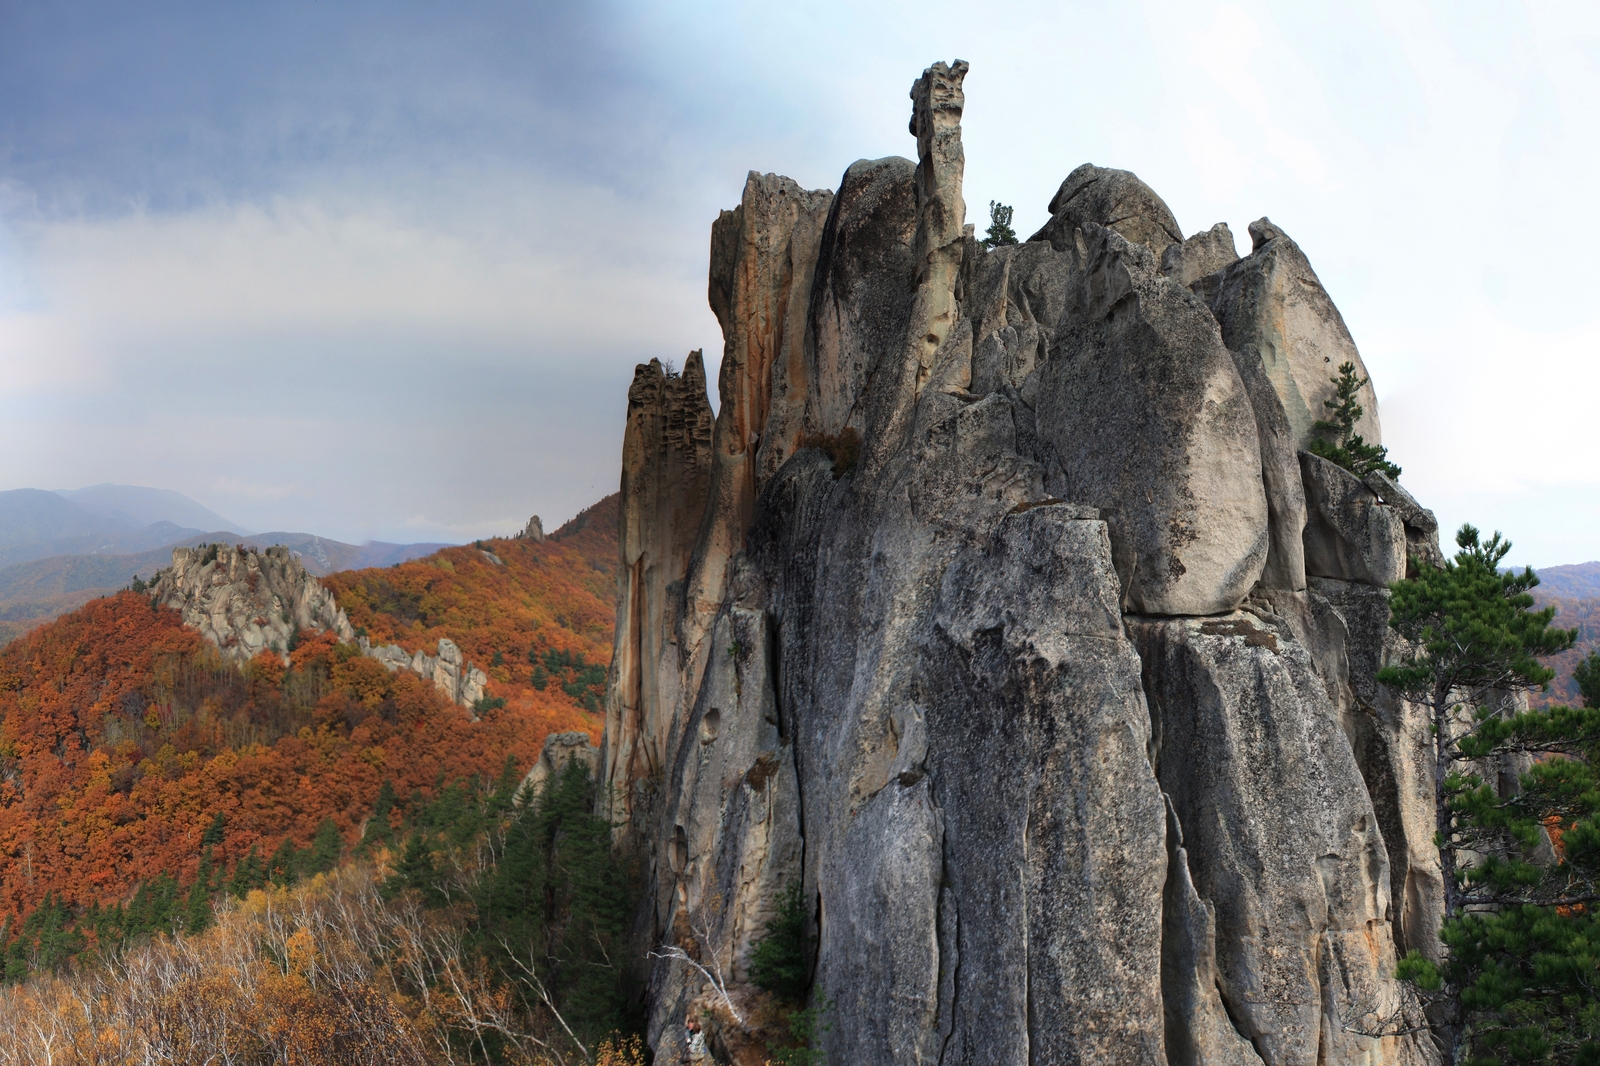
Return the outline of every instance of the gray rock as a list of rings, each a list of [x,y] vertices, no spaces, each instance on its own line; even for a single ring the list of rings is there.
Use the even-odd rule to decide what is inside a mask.
[[[1110,523],[1128,611],[1169,615],[1218,613],[1236,607],[1260,576],[1269,551],[1268,512],[1255,414],[1238,370],[1203,303],[1185,289],[1156,274],[1149,252],[1111,231],[1094,226],[1082,271],[1074,275],[1072,293],[1049,361],[1043,368],[1036,413],[1039,438],[1051,449],[1059,473],[1049,486],[1054,495],[1103,508]]]
[[[622,814],[632,808],[635,784],[661,772],[668,761],[668,736],[688,713],[677,657],[677,625],[684,606],[684,583],[705,511],[710,481],[712,420],[701,352],[691,352],[680,375],[668,375],[657,360],[637,366],[629,392],[621,477],[617,635],[606,702],[606,725],[602,743],[602,781]],[[665,715],[656,708],[675,708]]]
[[[1338,366],[1347,361],[1354,364],[1359,377],[1367,377],[1365,366],[1340,314],[1297,244],[1263,218],[1249,227],[1255,245],[1251,255],[1232,264],[1219,274],[1194,283],[1204,293],[1222,328],[1223,341],[1234,351],[1254,343],[1282,403],[1298,448],[1306,448],[1312,439],[1312,424],[1328,416],[1323,402],[1333,399]],[[1357,393],[1364,412],[1355,429],[1369,444],[1381,444],[1377,402],[1370,383]]]
[[[1065,179],[1048,206],[1052,219],[1028,240],[1049,241],[1058,251],[1070,252],[1075,244],[1075,231],[1088,229],[1090,224],[1113,229],[1130,242],[1144,245],[1159,264],[1169,245],[1183,243],[1182,231],[1170,210],[1157,194],[1131,172],[1082,164]]]
[[[524,777],[521,787],[531,795],[540,795],[550,780],[560,775],[569,763],[576,762],[586,767],[592,776],[597,772],[599,751],[587,733],[573,731],[549,734],[546,738],[539,758]]]
[[[1400,517],[1405,529],[1408,555],[1407,577],[1415,577],[1418,565],[1436,568],[1442,567],[1445,557],[1439,542],[1438,522],[1432,511],[1422,507],[1409,492],[1381,471],[1373,471],[1362,480],[1383,502],[1394,508]]]
[[[912,92],[919,162],[858,163],[847,172],[822,230],[799,361],[777,358],[747,532],[683,549],[714,522],[733,532],[726,496],[705,491],[692,432],[662,448],[661,413],[696,426],[700,401],[633,403],[624,455],[623,584],[604,752],[648,890],[637,919],[639,953],[688,943],[724,977],[722,989],[683,963],[656,957],[648,974],[649,1039],[659,1060],[761,1062],[769,1038],[748,973],[750,952],[784,887],[799,883],[815,938],[813,1002],[833,1001],[821,1049],[834,1063],[1425,1064],[1430,1058],[1416,1038],[1365,1039],[1346,1028],[1398,1003],[1384,821],[1347,738],[1361,736],[1352,637],[1337,608],[1305,587],[1305,504],[1293,429],[1252,340],[1229,349],[1202,291],[1235,268],[1223,228],[1176,247],[1176,223],[1136,178],[1106,170],[1062,194],[1051,240],[985,251],[963,221],[960,121],[964,64],[930,66]],[[800,294],[777,283],[789,258],[758,254],[726,291],[725,337],[776,337],[742,316],[774,314]],[[859,463],[837,468],[823,440],[779,450],[791,426],[810,434],[860,433]],[[780,248],[790,215],[746,213],[736,231],[757,250]],[[724,565],[720,603],[687,604],[683,576]],[[732,223],[718,228],[713,264],[730,263]],[[701,1047],[685,1039],[687,1017],[709,1018]],[[732,293],[744,283],[765,296],[744,306]],[[742,379],[730,396],[758,395],[759,383]]]
[[[1083,520],[1071,505],[1046,504],[1003,519],[987,550],[969,549],[945,572],[922,692],[928,701],[929,765],[945,820],[944,866],[960,959],[950,992],[946,1062],[1162,1063],[1161,910],[1166,868],[1164,807],[1145,753],[1149,720],[1136,680],[1139,663],[1121,633],[1117,583],[1104,522]]]
[[[758,487],[785,456],[792,453],[803,430],[802,406],[785,402],[771,403],[774,390],[805,390],[810,373],[804,342],[812,274],[832,196],[828,191],[806,191],[784,176],[750,173],[738,208],[721,214],[713,227],[708,297],[725,335],[719,378],[720,405],[713,428],[707,503],[687,579],[681,648],[690,658],[699,654],[701,639],[722,604],[730,558],[742,545],[752,517]]]
[[[1406,576],[1408,545],[1406,529],[1399,509],[1386,503],[1355,475],[1331,462],[1308,452],[1299,452],[1308,515],[1304,538],[1306,573],[1384,587]]]
[[[970,391],[980,396],[997,391],[1013,392],[1029,406],[1036,404],[1040,377],[1039,370],[1047,360],[1065,311],[1074,271],[1074,256],[1058,252],[1046,242],[999,247],[968,259],[965,311],[974,323],[974,347]]]
[[[1438,933],[1443,917],[1443,885],[1435,836],[1434,758],[1428,709],[1402,701],[1374,678],[1378,670],[1396,660],[1403,649],[1403,640],[1388,626],[1390,590],[1361,583],[1311,577],[1311,603],[1320,625],[1334,637],[1341,672],[1327,680],[1346,710],[1347,731],[1385,839],[1390,862],[1394,930],[1399,954],[1415,949],[1438,961],[1442,956]]]
[[[857,161],[846,170],[830,207],[820,246],[808,308],[812,352],[802,390],[792,377],[782,388],[774,382],[774,411],[800,409],[807,433],[836,434],[852,422],[860,429],[856,406],[872,369],[902,343],[911,311],[916,267],[912,244],[916,228],[915,162],[897,157]]]
[[[538,543],[546,538],[539,515],[534,515],[530,519],[525,528],[516,535],[516,539],[523,539]]]
[[[287,646],[300,630],[332,631],[343,643],[354,640],[353,629],[331,593],[324,589],[288,548],[278,544],[262,550],[223,544],[174,549],[172,566],[158,572],[151,580],[150,595],[156,602],[180,611],[185,624],[201,633],[230,660],[244,662],[263,652],[278,653],[287,664]]]
[[[1268,550],[1260,581],[1266,588],[1296,590],[1306,588],[1304,533],[1307,521],[1305,493],[1293,436],[1280,401],[1264,369],[1258,350],[1249,343],[1241,349],[1231,353],[1250,401],[1255,420],[1262,464],[1262,481],[1268,509]]]
[[[1168,245],[1161,257],[1162,273],[1185,287],[1190,287],[1202,279],[1224,270],[1239,260],[1231,231],[1225,223],[1218,223],[1209,230],[1198,233],[1179,243]]]
[[[1194,889],[1215,914],[1218,982],[1230,1016],[1267,1066],[1305,1066],[1385,1057],[1379,1041],[1351,1032],[1344,1020],[1387,1014],[1401,1006],[1388,913],[1390,884],[1386,848],[1356,764],[1309,656],[1288,630],[1277,630],[1246,613],[1221,618],[1130,622],[1129,631],[1139,648],[1154,727],[1157,775],[1180,823]]]
[[[1216,959],[1216,920],[1214,910],[1198,895],[1189,871],[1187,849],[1182,846],[1182,830],[1168,800],[1167,845],[1169,858],[1163,917],[1162,959],[1161,963],[1166,1052],[1168,1066],[1261,1066],[1261,1057],[1233,1024],[1220,995]]]

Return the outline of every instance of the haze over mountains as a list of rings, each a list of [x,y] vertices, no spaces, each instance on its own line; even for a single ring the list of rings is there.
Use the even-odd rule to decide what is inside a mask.
[[[430,554],[443,544],[397,544],[382,542],[352,545],[303,532],[277,531],[254,533],[179,493],[157,488],[103,484],[80,489],[57,491],[22,489],[0,492],[0,644],[53,617],[170,564],[172,548],[219,541],[263,547],[279,543],[298,553],[307,570],[319,576],[340,570],[387,565]]]

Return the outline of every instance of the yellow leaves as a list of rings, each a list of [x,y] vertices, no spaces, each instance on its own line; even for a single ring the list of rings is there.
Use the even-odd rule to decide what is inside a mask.
[[[304,976],[314,975],[317,955],[315,941],[311,933],[302,927],[290,936],[285,945],[288,966],[294,973]]]
[[[638,1036],[620,1037],[607,1037],[596,1047],[595,1066],[645,1066],[644,1048]]]

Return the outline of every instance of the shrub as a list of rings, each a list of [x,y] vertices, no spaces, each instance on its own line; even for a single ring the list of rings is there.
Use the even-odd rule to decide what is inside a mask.
[[[750,974],[753,982],[783,1000],[793,1003],[804,1002],[810,983],[807,932],[808,916],[801,883],[797,881],[790,884],[779,897],[778,913],[765,925],[765,936],[754,944],[751,957]]]

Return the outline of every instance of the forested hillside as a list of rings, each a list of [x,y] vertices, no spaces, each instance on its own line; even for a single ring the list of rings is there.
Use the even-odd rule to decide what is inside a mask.
[[[408,652],[433,651],[441,636],[456,641],[468,658],[490,674],[490,696],[516,702],[537,702],[559,692],[591,710],[597,711],[611,652],[616,591],[618,496],[610,496],[588,509],[541,542],[500,538],[442,550],[426,558],[387,567],[337,573],[323,579],[354,626],[374,644],[396,643]]]
[[[0,939],[10,979],[63,964],[73,953],[193,923],[225,890],[286,883],[386,842],[430,810],[512,790],[552,731],[582,730],[598,738],[602,719],[591,710],[609,658],[616,546],[614,499],[598,505],[543,543],[497,540],[386,568],[337,574],[325,581],[372,640],[417,648],[448,635],[490,673],[490,695],[475,715],[443,698],[429,681],[404,670],[393,673],[327,634],[301,633],[287,664],[267,653],[240,667],[227,663],[174,613],[131,591],[95,600],[0,649]]]
[[[1600,650],[1600,597],[1578,598],[1548,594],[1542,586],[1534,590],[1534,596],[1541,606],[1556,606],[1557,612],[1554,624],[1564,628],[1577,628],[1578,638],[1574,648],[1544,661],[1557,675],[1546,693],[1533,693],[1532,702],[1537,706],[1580,706],[1581,701],[1572,670],[1592,652]]]

